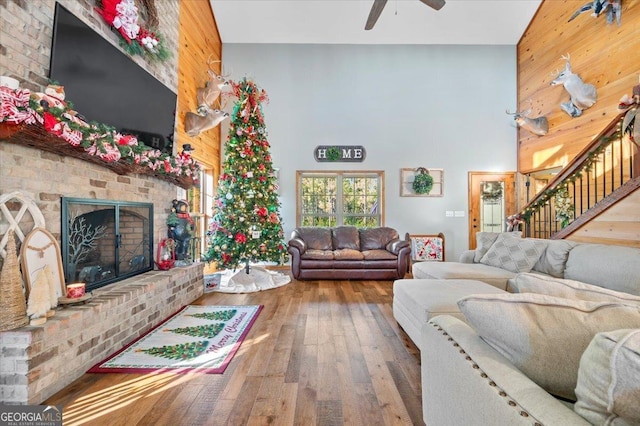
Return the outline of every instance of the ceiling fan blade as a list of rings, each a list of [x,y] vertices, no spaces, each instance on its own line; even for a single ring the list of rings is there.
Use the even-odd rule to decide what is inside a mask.
[[[423,3],[431,7],[436,10],[440,10],[445,4],[445,0],[419,0]]]
[[[378,19],[388,0],[374,0],[372,7],[365,25],[365,30],[371,30],[374,26]]]

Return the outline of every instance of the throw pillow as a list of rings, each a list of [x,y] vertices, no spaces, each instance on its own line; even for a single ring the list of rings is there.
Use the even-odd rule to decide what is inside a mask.
[[[494,243],[480,261],[480,263],[496,267],[510,271],[514,273],[525,272],[529,272],[538,260],[545,248],[545,244],[542,240],[532,239],[527,239],[508,237],[506,233],[498,236]]]
[[[570,250],[578,244],[568,240],[545,240],[546,246],[544,252],[531,270],[539,272],[558,278],[563,278],[566,264]]]
[[[474,263],[479,263],[482,258],[500,235],[502,234],[516,238],[521,238],[521,231],[516,231],[512,232],[501,233],[491,232],[476,232],[476,248],[474,252]]]
[[[468,322],[487,343],[506,358],[516,367],[532,380],[548,392],[558,396],[574,400],[580,358],[594,336],[599,332],[632,327],[640,327],[640,307],[623,303],[578,301],[531,293],[518,294],[472,295],[459,300],[458,305]]]
[[[602,287],[573,280],[556,278],[546,276],[533,273],[522,273],[517,275],[513,283],[514,291],[520,293],[534,293],[570,299],[574,299],[590,301],[609,301],[636,304],[640,305],[640,297],[626,293],[607,289]]]
[[[585,351],[580,362],[576,391],[577,401],[574,407],[575,412],[592,424],[621,425],[640,425],[640,329],[623,329],[605,333],[600,333],[596,335]]]

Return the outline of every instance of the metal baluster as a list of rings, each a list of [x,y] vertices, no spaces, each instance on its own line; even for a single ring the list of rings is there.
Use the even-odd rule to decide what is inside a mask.
[[[545,204],[545,212],[544,231],[544,238],[546,239],[550,237],[551,231],[551,219],[552,221],[551,203],[549,199]],[[548,223],[549,227],[547,229],[547,225]]]
[[[590,190],[591,192],[590,185],[590,171],[588,167],[585,171],[586,173],[586,188],[587,192],[586,207],[587,211],[591,206],[590,201],[591,195]]]
[[[576,186],[575,181],[574,181],[571,182],[573,195],[573,204],[572,202],[573,208],[573,215],[574,221],[577,217],[576,212]]]
[[[620,156],[620,184],[621,186],[624,182],[624,158],[622,142],[621,138],[618,139],[618,140]]]
[[[633,167],[634,157],[633,152],[634,151],[630,150],[629,161],[629,179],[632,179],[634,175],[633,172]],[[620,137],[621,142],[622,144],[622,137]]]
[[[610,157],[611,159],[611,192],[612,192],[616,189],[615,186],[615,165],[614,161],[615,151],[614,149],[615,145],[612,140],[612,142],[610,142],[609,146],[611,149]]]

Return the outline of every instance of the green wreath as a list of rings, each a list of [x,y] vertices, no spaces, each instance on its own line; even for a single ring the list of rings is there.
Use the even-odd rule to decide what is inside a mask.
[[[330,147],[327,152],[327,158],[331,161],[336,161],[340,159],[340,150],[336,147]]]
[[[429,194],[433,186],[433,177],[429,174],[428,170],[420,166],[417,170],[418,174],[416,175],[412,185],[413,189],[416,194]]]

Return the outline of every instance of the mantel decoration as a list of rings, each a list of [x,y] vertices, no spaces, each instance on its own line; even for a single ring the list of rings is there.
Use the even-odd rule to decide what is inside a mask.
[[[153,60],[165,61],[171,56],[164,43],[163,39],[159,32],[143,27],[139,25],[139,11],[135,4],[134,0],[99,0],[100,6],[96,8],[97,13],[112,27],[117,30],[121,36],[120,45],[125,51],[131,55],[138,55],[145,56]],[[157,11],[155,7],[154,0],[144,0],[142,3],[146,10],[148,17],[149,24],[153,27],[157,26]]]
[[[0,86],[0,139],[16,142],[20,132],[27,133],[25,144],[60,154],[72,156],[103,165],[119,174],[136,173],[151,175],[171,182],[186,189],[197,184],[200,173],[200,167],[187,150],[173,156],[169,155],[140,143],[135,136],[118,133],[113,127],[95,122],[87,124],[73,108],[71,103],[64,100],[64,91],[62,86],[50,85],[45,89],[45,93],[31,92],[27,89],[12,89]]]

